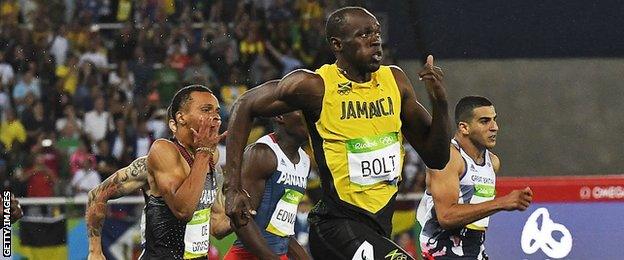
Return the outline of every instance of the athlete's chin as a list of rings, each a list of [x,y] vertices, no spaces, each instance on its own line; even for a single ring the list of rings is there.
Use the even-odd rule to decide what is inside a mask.
[[[491,140],[487,142],[486,143],[485,145],[487,149],[493,149],[496,145],[496,140]]]
[[[380,68],[381,64],[380,62],[372,62],[368,64],[368,69],[370,73],[371,71],[371,73],[376,71]]]

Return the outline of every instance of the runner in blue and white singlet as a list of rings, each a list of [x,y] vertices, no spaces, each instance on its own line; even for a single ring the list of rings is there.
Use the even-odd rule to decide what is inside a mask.
[[[302,122],[300,112],[292,112],[275,118],[275,132],[262,137],[246,149],[243,165],[243,187],[249,192],[253,207],[257,212],[253,222],[235,230],[239,238],[225,256],[225,260],[268,258],[277,256],[283,259],[288,259],[287,254],[300,255],[305,253],[294,237],[294,228],[296,220],[298,206],[305,193],[310,166],[310,159],[300,146],[307,140],[307,132]],[[289,248],[297,248],[293,252],[289,252]]]

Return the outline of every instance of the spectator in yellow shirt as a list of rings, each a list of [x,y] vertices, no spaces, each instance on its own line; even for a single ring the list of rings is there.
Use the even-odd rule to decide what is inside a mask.
[[[16,117],[14,111],[9,109],[5,111],[6,120],[0,124],[0,140],[4,146],[7,151],[11,151],[14,142],[24,143],[27,137],[25,128],[22,124]]]

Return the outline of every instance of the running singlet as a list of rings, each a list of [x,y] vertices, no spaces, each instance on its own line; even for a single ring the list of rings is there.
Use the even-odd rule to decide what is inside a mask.
[[[308,175],[310,170],[310,161],[308,156],[300,147],[298,150],[300,161],[295,164],[286,156],[279,146],[275,138],[274,134],[268,134],[257,140],[256,143],[265,144],[275,153],[277,160],[277,169],[266,182],[263,196],[254,219],[267,243],[273,252],[279,255],[287,254],[289,239],[295,234],[294,229],[297,213],[298,204],[303,197],[306,189]],[[241,241],[235,240],[234,247],[244,247]]]
[[[485,234],[489,221],[489,217],[484,218],[467,225],[465,227],[452,230],[446,230],[442,229],[437,219],[433,198],[427,190],[422,199],[418,209],[418,220],[422,227],[420,237],[421,247],[425,256],[432,258],[439,256],[450,257],[472,257],[475,259],[487,259],[483,245]],[[490,153],[487,149],[484,156],[485,159],[483,165],[479,165],[461,149],[457,141],[453,139],[452,144],[460,153],[465,163],[465,172],[461,175],[459,189],[460,190],[458,203],[465,204],[475,204],[493,200],[495,196],[495,183],[496,179]]]
[[[382,66],[372,74],[370,82],[360,83],[352,82],[341,74],[336,64],[322,66],[315,72],[323,78],[325,88],[321,112],[319,119],[310,130],[311,140],[315,158],[319,167],[323,191],[323,197],[311,212],[310,223],[325,218],[349,218],[364,224],[384,236],[390,236],[392,215],[394,210],[394,202],[402,170],[404,150],[402,144],[401,121],[400,117],[401,107],[401,94],[390,67]]]
[[[207,175],[203,191],[196,210],[192,218],[188,223],[183,220],[178,220],[168,207],[163,198],[150,195],[145,208],[146,227],[145,234],[146,241],[145,246],[145,250],[141,257],[142,260],[153,259],[182,259],[205,258],[209,249],[210,223],[210,209],[216,197],[216,189],[217,187],[214,175],[214,169],[212,173]],[[189,165],[192,166],[194,160],[189,153],[177,141],[172,140]]]

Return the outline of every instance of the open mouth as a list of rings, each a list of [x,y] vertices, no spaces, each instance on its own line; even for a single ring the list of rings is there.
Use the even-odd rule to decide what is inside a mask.
[[[374,61],[378,62],[382,62],[381,61],[383,57],[382,51],[378,51],[374,53],[372,57]]]

